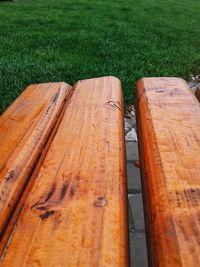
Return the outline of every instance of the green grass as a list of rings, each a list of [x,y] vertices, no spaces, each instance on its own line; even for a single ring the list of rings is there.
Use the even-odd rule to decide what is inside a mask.
[[[200,55],[200,21],[199,16],[200,0],[123,0],[20,0],[13,2],[0,2],[0,113],[6,108],[28,84],[33,83],[57,81],[64,81],[73,84],[75,80],[107,75],[114,75],[122,80],[125,103],[134,101],[136,80],[145,76],[180,76],[187,79],[191,72],[197,73],[199,69]]]

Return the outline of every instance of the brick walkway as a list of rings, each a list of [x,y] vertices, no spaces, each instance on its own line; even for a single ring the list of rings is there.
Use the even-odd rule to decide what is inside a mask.
[[[131,263],[131,267],[146,267],[148,266],[147,262],[146,243],[145,231],[143,211],[142,195],[141,190],[140,173],[139,169],[134,166],[134,160],[139,160],[137,142],[130,141],[126,141],[127,166],[128,189],[129,209],[129,223],[130,243]]]

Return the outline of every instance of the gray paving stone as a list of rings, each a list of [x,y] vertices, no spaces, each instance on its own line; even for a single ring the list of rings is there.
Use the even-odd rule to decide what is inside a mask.
[[[143,205],[142,199],[142,195],[140,194],[132,194],[134,195],[129,195],[129,204],[132,215],[133,221],[134,221],[134,225],[136,230],[140,230],[145,228],[144,223]]]
[[[132,233],[134,234],[130,234],[130,245],[131,267],[148,267],[147,255],[146,244],[146,240],[145,233]]]
[[[125,140],[128,142],[132,142],[130,141],[134,142],[137,142],[138,141],[137,136],[136,130],[133,128],[131,130],[127,132],[125,136]]]
[[[138,143],[136,142],[126,142],[126,157],[128,161],[138,160],[139,159],[138,150]]]
[[[140,169],[136,167],[135,166],[133,162],[127,162],[127,174],[128,188],[129,190],[134,189],[139,190],[137,189],[141,189],[140,171]]]
[[[124,121],[124,123],[125,133],[129,132],[133,127],[131,121],[131,119],[129,119],[125,118]]]
[[[130,203],[128,203],[128,211],[129,225],[129,232],[134,232],[135,230],[134,231],[135,227],[132,213],[130,206]]]
[[[124,121],[124,125],[125,129],[128,125],[129,128],[135,128],[136,126],[136,121],[135,117],[133,118],[126,118],[125,116]]]

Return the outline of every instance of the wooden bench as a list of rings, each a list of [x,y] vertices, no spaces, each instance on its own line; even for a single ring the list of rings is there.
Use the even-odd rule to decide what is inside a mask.
[[[31,85],[26,89],[4,113],[0,118],[0,199],[0,236],[1,236],[15,206],[17,201],[27,182],[41,153],[41,152],[47,141],[65,101],[70,91],[70,86],[64,83],[56,83],[48,84]]]
[[[138,81],[137,108],[137,115],[142,181],[144,200],[145,214],[150,266],[168,267],[193,267],[200,266],[200,105],[194,95],[189,89],[185,81],[177,78],[146,78]]]
[[[31,109],[27,102],[26,112],[22,107],[19,117],[23,115],[25,131],[32,129],[25,140],[22,133],[23,143],[13,157],[13,162],[17,156],[21,169],[7,166],[3,176],[5,181],[0,185],[1,192],[8,191],[4,184],[11,183],[12,190],[9,195],[12,200],[17,198],[20,190],[18,185],[18,195],[13,194],[13,182],[24,180],[21,170],[23,166],[24,172],[34,167],[34,171],[19,201],[3,235],[0,245],[1,257],[1,266],[91,266],[128,266],[128,236],[126,183],[123,112],[123,106],[121,82],[112,76],[80,81],[73,87],[73,94],[64,107],[64,111],[50,136],[44,149],[45,153],[35,166],[36,161],[32,154],[36,150],[35,143],[44,132],[44,128],[49,134],[50,130],[46,124],[42,122],[43,128],[37,127],[36,136],[31,137],[37,123],[32,120],[36,117],[41,117],[44,121],[44,116],[49,112],[56,115],[55,109],[51,106],[56,102],[61,104],[68,94],[63,95],[61,102],[61,95],[48,97],[45,101],[47,109],[34,103]],[[40,84],[38,90],[39,97],[34,97],[38,101],[46,91]],[[9,115],[5,113],[1,119],[7,123]],[[72,90],[68,85],[62,85],[62,90]],[[2,134],[3,135],[10,131],[9,123]],[[24,93],[28,97],[32,92],[31,87]],[[10,209],[8,200],[2,207]],[[22,126],[19,122],[15,129],[21,130]],[[22,147],[28,149],[29,153],[22,152]],[[0,219],[0,223],[5,225],[6,220]],[[16,109],[11,105],[9,113]],[[31,167],[25,162],[25,158],[29,162]],[[32,102],[31,94],[28,100]],[[31,116],[25,117],[31,112]],[[40,153],[42,148],[38,146]],[[28,145],[25,143],[28,138]],[[53,117],[49,116],[53,122]]]
[[[200,86],[196,89],[195,93],[195,97],[196,96],[199,102],[200,102]]]

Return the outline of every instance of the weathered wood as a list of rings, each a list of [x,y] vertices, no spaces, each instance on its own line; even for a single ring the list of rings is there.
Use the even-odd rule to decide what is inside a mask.
[[[25,186],[41,153],[43,148],[47,141],[59,114],[61,111],[70,91],[70,86],[64,83],[45,83],[47,84],[30,85],[0,117],[0,198],[0,234],[1,236],[14,209],[19,197]]]
[[[176,78],[146,78],[138,81],[137,112],[137,117],[141,166],[147,234],[148,234],[148,245],[150,266],[171,267],[189,267],[200,266],[200,156],[200,106],[198,102],[184,80]]]
[[[199,102],[200,102],[200,86],[196,89],[195,94],[195,95]]]
[[[29,193],[24,202],[24,206],[20,213],[1,260],[1,266],[32,266],[36,264],[40,266],[128,266],[128,236],[127,213],[127,198],[126,189],[123,116],[123,104],[120,80],[112,77],[105,77],[81,81],[76,84],[74,92],[67,106],[66,111],[44,160],[35,176]]]

